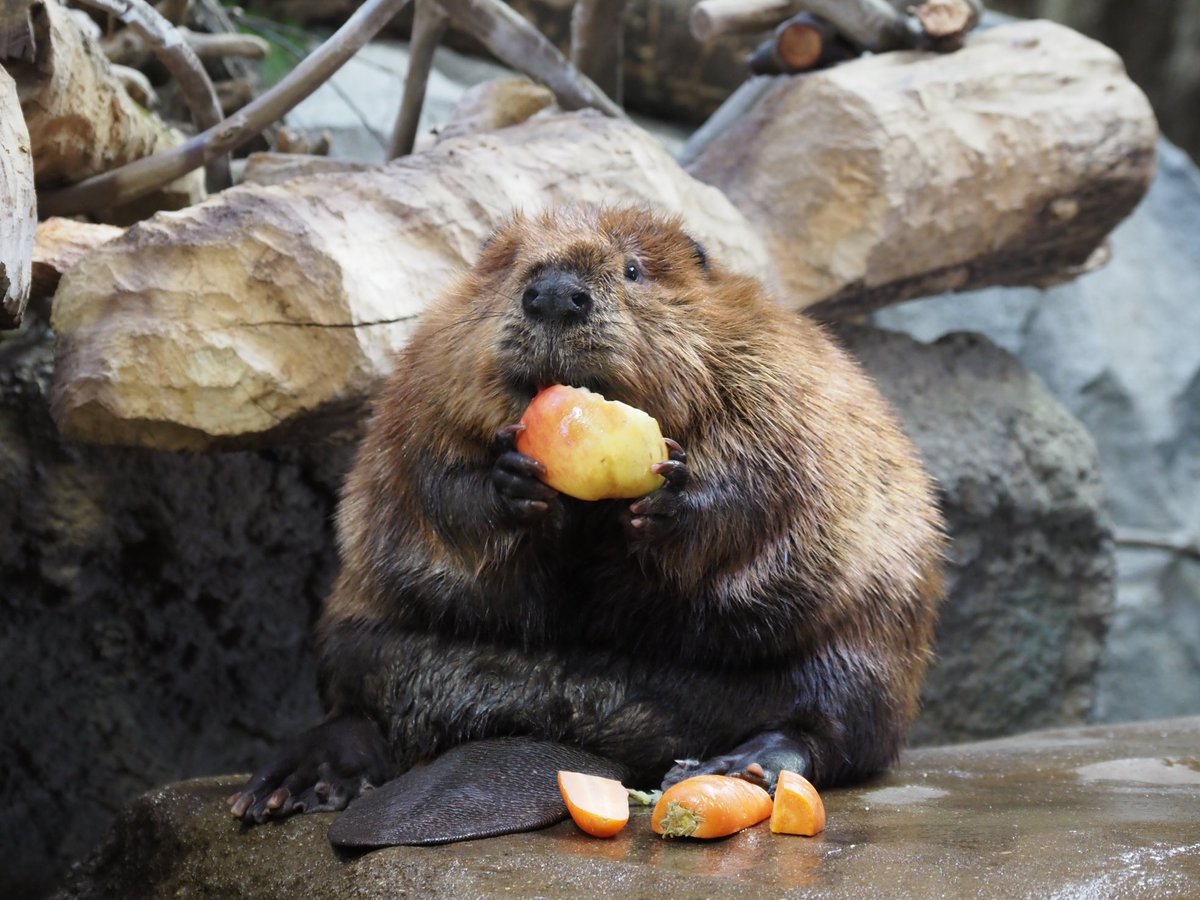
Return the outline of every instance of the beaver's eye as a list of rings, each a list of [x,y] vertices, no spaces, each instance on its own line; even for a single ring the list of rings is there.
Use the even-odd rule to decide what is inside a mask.
[[[638,282],[642,276],[641,270],[636,263],[629,261],[625,267],[624,273],[627,280]]]

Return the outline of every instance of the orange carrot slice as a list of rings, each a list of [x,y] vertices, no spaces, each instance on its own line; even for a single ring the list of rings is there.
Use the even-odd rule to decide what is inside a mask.
[[[730,835],[760,822],[772,814],[772,798],[763,788],[744,780],[723,775],[699,775],[681,781],[664,792],[653,812],[651,823],[654,831],[666,837],[716,838]]]
[[[598,837],[611,837],[620,831],[629,820],[628,792],[620,782],[613,779],[578,772],[558,771],[558,783],[569,813],[577,826],[586,833]]]
[[[822,799],[815,788],[807,779],[795,772],[784,770],[779,773],[770,824],[773,833],[813,836],[825,830],[826,816]]]

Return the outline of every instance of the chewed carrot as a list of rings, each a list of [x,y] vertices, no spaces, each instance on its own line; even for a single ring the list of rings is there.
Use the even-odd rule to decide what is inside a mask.
[[[723,775],[699,775],[681,781],[664,792],[653,812],[651,823],[654,831],[666,837],[716,838],[730,835],[760,822],[769,817],[772,811],[772,799],[764,789],[748,781]]]
[[[826,817],[823,801],[815,788],[807,779],[795,772],[783,770],[779,772],[770,824],[771,832],[777,833],[813,836],[825,829]]]
[[[614,779],[577,772],[558,771],[558,782],[562,795],[572,819],[581,830],[596,837],[612,837],[624,827],[629,817],[629,801],[627,789]]]

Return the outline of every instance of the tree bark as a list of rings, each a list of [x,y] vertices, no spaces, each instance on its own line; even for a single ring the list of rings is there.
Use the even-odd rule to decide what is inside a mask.
[[[20,324],[30,294],[31,282],[31,259],[36,223],[36,204],[33,163],[29,136],[18,101],[16,85],[4,69],[0,67],[0,209],[3,213],[0,217],[0,329],[13,328]]]
[[[576,0],[571,23],[571,60],[579,71],[594,82],[619,106],[623,103],[624,14],[627,0]]]

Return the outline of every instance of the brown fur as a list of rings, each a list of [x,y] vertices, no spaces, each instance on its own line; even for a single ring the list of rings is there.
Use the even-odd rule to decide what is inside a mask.
[[[528,733],[587,746],[620,759],[648,779],[679,756],[723,753],[762,730],[783,729],[807,748],[819,784],[864,777],[891,761],[914,714],[941,594],[941,524],[929,478],[885,402],[856,364],[813,323],[776,306],[757,283],[711,264],[678,223],[643,211],[587,208],[512,219],[492,237],[472,272],[428,310],[379,400],[338,516],[344,568],[319,626],[325,697],[333,711],[364,714],[381,725],[400,769],[455,742],[497,734]],[[630,538],[628,502],[561,500],[533,527],[508,520],[491,478],[498,429],[518,420],[537,387],[552,383],[582,385],[646,410],[686,449],[689,480],[678,497],[678,529],[657,541]],[[521,295],[531,279],[551,265],[575,273],[589,285],[596,306],[585,325],[558,333],[533,326],[522,312]],[[622,275],[631,261],[643,272],[638,282]]]

